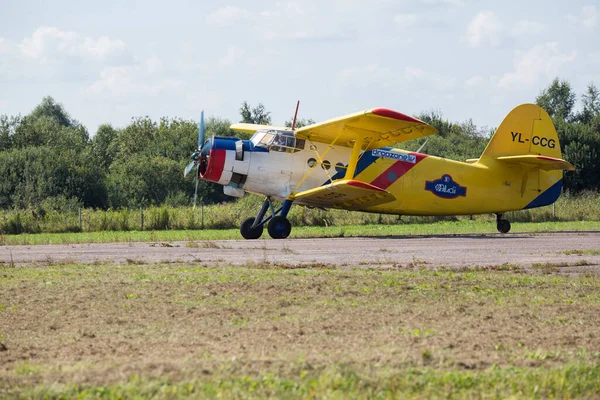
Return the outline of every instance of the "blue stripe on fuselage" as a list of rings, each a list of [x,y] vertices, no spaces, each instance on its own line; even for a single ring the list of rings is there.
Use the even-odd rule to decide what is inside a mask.
[[[242,139],[231,137],[213,137],[214,141],[213,148],[217,149],[228,150],[236,150],[236,142],[242,140]],[[253,144],[250,140],[243,140],[243,147],[244,151],[255,152],[268,152],[269,150],[263,147],[258,147]]]
[[[359,159],[354,175],[355,178],[357,176],[376,161],[380,157],[374,156],[372,150],[366,150]],[[332,183],[332,181],[343,178],[345,175],[346,169],[348,166],[347,164],[344,169],[340,168],[336,168],[336,173],[331,179],[322,184],[325,185]],[[392,147],[386,147],[378,149],[388,151],[392,150]]]
[[[368,150],[363,153],[358,162],[354,176],[355,177],[361,173],[372,164],[380,157],[374,156],[372,150]],[[378,150],[383,150],[388,151],[392,150],[392,147],[383,147]]]

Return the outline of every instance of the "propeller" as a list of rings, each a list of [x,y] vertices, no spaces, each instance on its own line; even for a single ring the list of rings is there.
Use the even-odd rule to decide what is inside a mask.
[[[186,167],[184,173],[184,177],[188,175],[195,166],[198,168],[196,172],[195,181],[195,190],[194,194],[193,207],[196,208],[197,199],[197,195],[199,180],[199,172],[200,164],[204,161],[202,155],[202,147],[204,143],[205,132],[204,115],[204,110],[202,110],[199,124],[199,128],[198,145],[196,151],[191,155],[192,161]]]

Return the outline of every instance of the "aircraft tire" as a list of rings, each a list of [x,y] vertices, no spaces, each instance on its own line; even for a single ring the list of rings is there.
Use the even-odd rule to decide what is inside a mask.
[[[274,239],[284,239],[288,237],[291,232],[291,224],[289,220],[285,217],[279,216],[274,216],[269,222],[267,228],[269,235]]]
[[[505,219],[499,219],[497,222],[497,229],[499,232],[504,234],[509,232],[511,228],[511,225],[509,221]]]
[[[254,224],[255,217],[250,217],[244,220],[240,226],[240,232],[242,236],[246,239],[256,239],[260,238],[263,232],[263,225],[252,229],[253,222]]]

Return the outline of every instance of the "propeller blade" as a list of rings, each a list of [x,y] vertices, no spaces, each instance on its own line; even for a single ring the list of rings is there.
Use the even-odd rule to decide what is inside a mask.
[[[195,190],[193,203],[193,207],[195,210],[197,199],[198,185],[199,181],[198,176],[197,174],[196,179]]]
[[[202,110],[199,125],[198,147],[198,149],[201,149],[203,144],[204,144],[205,130],[204,117],[204,110]]]
[[[184,177],[186,177],[193,168],[195,164],[195,161],[191,161],[186,167],[184,171]]]

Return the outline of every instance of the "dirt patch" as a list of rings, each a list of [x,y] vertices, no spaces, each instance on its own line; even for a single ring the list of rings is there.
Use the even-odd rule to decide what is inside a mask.
[[[0,269],[0,389],[60,383],[105,384],[127,381],[133,376],[179,380],[202,376],[245,376],[270,371],[281,376],[296,376],[302,371],[319,371],[333,364],[350,365],[366,373],[375,369],[403,370],[422,367],[444,370],[481,370],[491,366],[544,367],[560,366],[573,361],[592,363],[600,360],[600,275],[562,275],[489,269],[436,271],[416,266],[386,270],[371,268],[291,268],[266,263],[240,266],[217,266],[206,264],[74,265]]]

